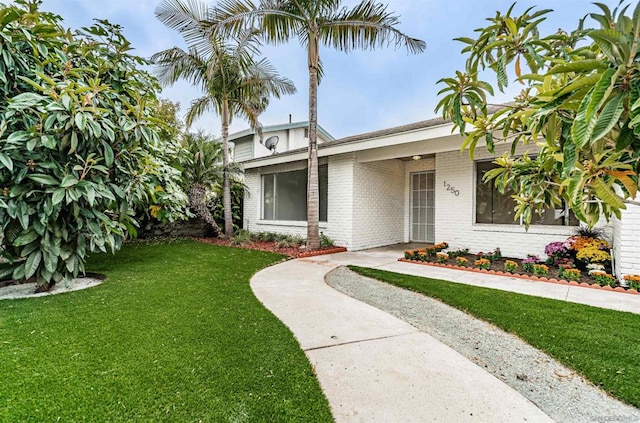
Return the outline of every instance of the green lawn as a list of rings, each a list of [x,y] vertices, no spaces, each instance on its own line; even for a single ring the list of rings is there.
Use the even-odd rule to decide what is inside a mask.
[[[115,255],[95,255],[89,261],[88,270],[105,274],[109,277],[102,285],[90,289],[44,298],[0,301],[0,421],[138,421],[217,422],[332,421],[330,410],[309,363],[289,330],[259,303],[250,290],[249,279],[258,270],[283,258],[274,254],[182,241],[160,245],[128,245]]]
[[[535,347],[547,353],[584,376],[617,398],[640,408],[640,315],[496,290],[354,266],[349,266],[352,270],[369,277],[433,297],[517,335]]]

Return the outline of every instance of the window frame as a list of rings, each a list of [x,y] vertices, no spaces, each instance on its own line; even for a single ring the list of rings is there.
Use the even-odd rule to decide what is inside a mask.
[[[474,160],[473,165],[474,184],[473,207],[473,213],[472,217],[473,221],[473,225],[486,226],[492,226],[511,227],[515,228],[525,226],[521,215],[518,221],[514,220],[513,223],[496,223],[478,222],[477,208],[478,206],[478,183],[483,181],[478,179],[478,163],[491,163],[494,159],[488,159]],[[531,226],[546,228],[573,228],[579,226],[579,220],[575,225],[571,223],[570,208],[567,203],[563,202],[564,208],[563,224],[560,225],[531,222]],[[495,189],[500,196],[501,195],[493,183],[491,183],[492,195]],[[547,209],[550,210],[560,210],[558,209]]]
[[[307,222],[306,213],[307,183],[304,184],[305,188],[305,201],[304,205],[305,211],[305,220],[289,220],[279,219],[277,216],[278,186],[277,180],[279,175],[285,175],[289,173],[300,172],[304,171],[306,176],[307,168],[291,170],[261,174],[260,182],[261,186],[260,195],[260,220],[264,222],[285,222],[294,223]],[[318,175],[320,180],[322,174],[326,174],[326,190],[324,201],[322,195],[320,195],[320,223],[327,223],[328,219],[328,164],[319,164]],[[265,196],[266,192],[265,187],[265,181],[267,177],[273,177],[273,188],[272,219],[265,218]],[[323,182],[319,180],[319,189],[322,191]],[[323,204],[324,206],[325,212],[323,213]],[[325,220],[322,219],[324,213]]]

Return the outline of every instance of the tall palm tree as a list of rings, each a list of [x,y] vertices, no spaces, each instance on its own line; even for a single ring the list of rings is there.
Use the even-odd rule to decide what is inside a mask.
[[[214,185],[219,184],[223,171],[222,162],[223,150],[221,144],[202,132],[196,133],[185,133],[181,141],[181,149],[178,161],[182,169],[182,174],[189,201],[189,205],[194,213],[209,225],[216,237],[221,233],[220,229],[206,204],[207,193],[211,191]]]
[[[220,0],[214,17],[210,20],[210,28],[223,28],[234,31],[244,28],[260,28],[266,41],[275,44],[284,43],[295,37],[307,48],[308,54],[309,88],[309,132],[308,160],[307,223],[307,246],[311,249],[319,249],[319,195],[317,139],[317,92],[320,69],[320,43],[346,52],[356,49],[372,49],[393,44],[397,47],[404,45],[410,53],[421,53],[427,45],[422,41],[408,36],[398,30],[399,18],[392,12],[387,12],[387,6],[372,0],[364,0],[350,9],[342,5],[342,0],[260,0],[257,6],[253,0]]]
[[[282,95],[295,93],[295,87],[291,81],[278,75],[274,68],[267,59],[254,60],[254,56],[258,53],[259,44],[256,31],[249,29],[240,31],[233,36],[223,36],[217,31],[204,31],[204,25],[210,22],[213,10],[200,0],[163,0],[156,10],[156,17],[167,26],[180,32],[189,46],[188,51],[175,47],[155,54],[151,59],[159,66],[158,73],[161,84],[171,85],[180,79],[184,79],[202,88],[203,96],[193,101],[186,115],[186,123],[189,127],[194,120],[206,112],[213,110],[221,117],[221,129],[223,149],[223,197],[225,228],[225,235],[230,238],[233,234],[231,195],[229,175],[229,155],[228,140],[229,126],[234,117],[240,117],[248,121],[252,128],[259,130],[258,116],[267,108],[271,96],[278,98]]]

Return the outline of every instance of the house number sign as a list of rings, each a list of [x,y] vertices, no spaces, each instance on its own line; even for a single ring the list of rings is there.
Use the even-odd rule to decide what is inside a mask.
[[[452,186],[445,181],[444,182],[444,186],[446,189],[448,191],[456,196],[459,196],[460,192]]]

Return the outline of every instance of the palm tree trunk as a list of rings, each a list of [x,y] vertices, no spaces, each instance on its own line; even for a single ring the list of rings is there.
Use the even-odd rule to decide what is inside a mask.
[[[214,233],[214,237],[218,237],[220,233],[220,229],[213,217],[205,202],[206,194],[206,189],[200,184],[192,184],[188,190],[188,196],[191,209],[206,223],[210,226]]]
[[[318,169],[317,134],[317,104],[318,70],[319,56],[317,31],[315,31],[311,28],[309,40],[309,59],[308,63],[309,69],[309,122],[308,169],[307,204],[307,248],[311,250],[319,249],[320,245],[319,238],[319,192]]]
[[[225,225],[225,236],[229,238],[233,236],[232,206],[229,170],[229,152],[228,143],[229,121],[229,112],[228,103],[225,99],[222,106],[222,130],[223,152],[223,206]]]

